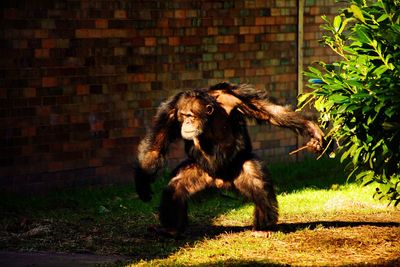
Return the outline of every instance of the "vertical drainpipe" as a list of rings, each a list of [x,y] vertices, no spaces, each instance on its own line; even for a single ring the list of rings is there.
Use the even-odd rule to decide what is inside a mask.
[[[298,66],[297,70],[298,74],[298,92],[297,90],[298,95],[303,93],[303,57],[304,35],[304,4],[305,0],[297,0],[298,8],[298,21],[297,42],[297,62]]]
[[[304,10],[305,0],[297,0],[298,15],[297,26],[298,24],[297,31],[297,82],[297,95],[299,95],[303,93],[303,57],[304,35]],[[297,147],[300,147],[302,144],[302,138],[299,134],[297,137]],[[299,159],[299,153],[296,153],[296,161],[300,160]]]

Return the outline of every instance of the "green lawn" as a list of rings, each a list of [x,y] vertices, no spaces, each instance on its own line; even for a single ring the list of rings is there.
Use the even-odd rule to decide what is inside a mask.
[[[157,223],[156,214],[160,192],[167,181],[160,178],[154,186],[155,196],[151,203],[144,203],[139,200],[132,186],[115,186],[103,188],[82,189],[53,194],[45,197],[16,197],[3,194],[0,199],[0,249],[12,250],[80,252],[102,254],[117,254],[129,256],[132,265],[155,266],[216,266],[293,265],[303,266],[359,265],[365,264],[394,266],[400,263],[400,210],[386,205],[373,199],[374,186],[361,187],[353,182],[346,183],[346,177],[337,161],[325,159],[320,161],[306,160],[300,163],[274,164],[270,169],[277,187],[280,210],[280,220],[276,230],[268,234],[251,231],[253,206],[232,192],[214,190],[198,194],[189,204],[190,226],[179,240],[160,238],[146,231],[147,226]],[[130,264],[121,262],[121,267]]]

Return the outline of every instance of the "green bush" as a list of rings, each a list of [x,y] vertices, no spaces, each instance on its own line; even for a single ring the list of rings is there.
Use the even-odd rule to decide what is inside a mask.
[[[331,21],[327,17],[323,17],[326,23],[322,27],[328,32],[321,41],[339,55],[338,61],[330,64],[322,62],[318,63],[319,67],[309,67],[306,76],[310,77],[309,87],[313,90],[299,97],[299,104],[301,108],[311,102],[320,114],[320,122],[323,127],[328,129],[327,139],[331,142],[336,141],[341,152],[341,162],[346,161],[351,170],[350,176],[354,176],[365,184],[377,182],[378,186],[375,195],[381,198],[386,198],[396,206],[400,201],[400,24],[400,0],[384,0],[377,1],[355,0],[348,0],[348,7],[340,10],[338,15]]]

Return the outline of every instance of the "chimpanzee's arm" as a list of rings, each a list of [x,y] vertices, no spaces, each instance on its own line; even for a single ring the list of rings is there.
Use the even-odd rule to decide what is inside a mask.
[[[147,201],[151,200],[151,191],[150,184],[155,180],[158,170],[164,166],[166,153],[167,155],[169,144],[180,137],[180,129],[176,113],[176,104],[181,96],[181,94],[177,94],[161,104],[154,119],[152,127],[148,131],[146,135],[139,145],[138,150],[138,161],[135,163],[134,170],[136,189],[139,196],[142,200]]]
[[[217,101],[225,110],[228,114],[235,109],[244,114],[246,117],[271,123],[271,124],[292,129],[302,134],[307,134],[312,138],[307,144],[311,150],[318,152],[323,149],[323,137],[324,135],[320,128],[313,122],[304,118],[301,114],[293,111],[286,107],[275,104],[268,100],[266,92],[259,90],[247,85],[232,85],[228,83],[222,83],[211,87],[209,93],[215,97]]]

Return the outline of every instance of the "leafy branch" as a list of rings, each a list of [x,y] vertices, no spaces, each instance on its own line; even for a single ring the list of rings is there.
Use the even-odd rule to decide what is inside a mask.
[[[359,0],[348,0],[348,7],[340,10],[338,15],[334,17],[332,21],[323,16],[325,23],[323,27],[328,33],[323,36],[322,42],[340,56],[339,61],[331,63],[319,62],[317,67],[310,66],[305,75],[310,78],[309,86],[312,91],[299,97],[299,105],[300,109],[311,103],[320,114],[320,122],[322,127],[329,127],[327,138],[334,140],[338,143],[342,161],[350,171],[349,177],[353,177],[365,184],[376,183],[377,187],[375,194],[378,198],[384,198],[395,205],[400,204],[400,89],[400,1],[382,0],[375,1]]]

